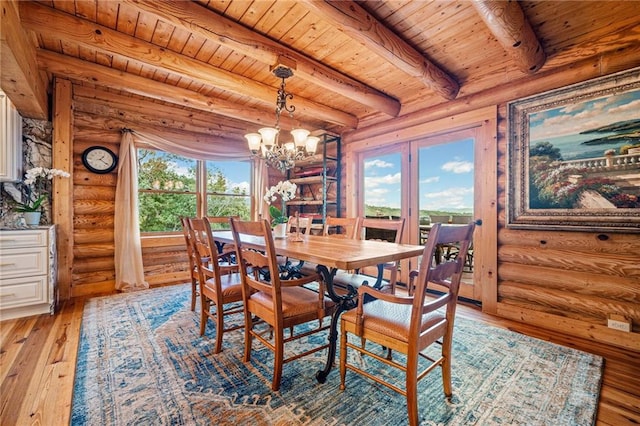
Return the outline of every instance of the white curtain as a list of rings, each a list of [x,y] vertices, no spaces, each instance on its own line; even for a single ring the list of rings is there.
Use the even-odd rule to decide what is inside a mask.
[[[131,131],[124,131],[121,142],[116,191],[114,228],[115,236],[115,289],[122,291],[131,291],[145,289],[149,287],[148,283],[144,280],[144,273],[140,238],[138,214],[138,190],[137,186],[138,178],[136,152]]]
[[[176,140],[169,140],[148,130],[123,130],[120,152],[116,192],[115,219],[114,227],[115,239],[116,290],[129,291],[143,289],[149,287],[144,277],[138,215],[138,177],[136,147],[149,147],[195,159],[219,161],[243,161],[250,160],[251,156],[245,145],[229,143],[213,143],[207,140],[184,140],[184,136],[176,134]],[[254,177],[252,190],[253,194],[254,220],[266,215],[268,208],[263,198],[268,180],[266,162],[254,159]]]

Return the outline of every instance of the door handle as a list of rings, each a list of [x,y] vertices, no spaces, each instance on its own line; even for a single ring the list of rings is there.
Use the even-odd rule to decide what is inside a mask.
[[[475,222],[476,226],[482,226],[482,219],[476,219]]]

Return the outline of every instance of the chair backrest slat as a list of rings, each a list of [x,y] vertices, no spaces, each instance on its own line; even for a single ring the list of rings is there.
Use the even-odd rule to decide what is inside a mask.
[[[358,233],[360,217],[348,218],[340,218],[327,216],[323,229],[323,235],[351,239],[355,239]]]
[[[386,220],[388,219],[368,218],[364,218],[360,220],[358,235],[362,238],[386,240],[391,242],[400,243],[402,240],[405,218]],[[393,237],[386,238],[391,232],[395,232]],[[363,236],[363,229],[365,234]]]

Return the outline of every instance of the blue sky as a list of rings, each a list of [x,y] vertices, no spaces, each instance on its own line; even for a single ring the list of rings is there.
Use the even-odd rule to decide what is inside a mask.
[[[428,210],[461,211],[473,211],[473,142],[471,138],[457,142],[421,148],[419,152],[419,208]],[[400,154],[388,154],[377,156],[368,157],[365,162],[365,203],[371,205],[395,208],[400,208],[401,174],[400,170],[401,158]]]
[[[583,131],[593,129],[607,124],[639,118],[640,104],[640,89],[622,94],[594,99],[580,103],[573,104],[536,113],[530,115],[530,139],[532,143],[549,138],[577,134]]]

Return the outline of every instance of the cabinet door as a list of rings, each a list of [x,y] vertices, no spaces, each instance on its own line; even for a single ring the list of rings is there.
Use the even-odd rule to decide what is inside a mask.
[[[20,181],[22,177],[22,120],[20,115],[4,92],[0,91],[0,181],[8,181],[6,182]]]

